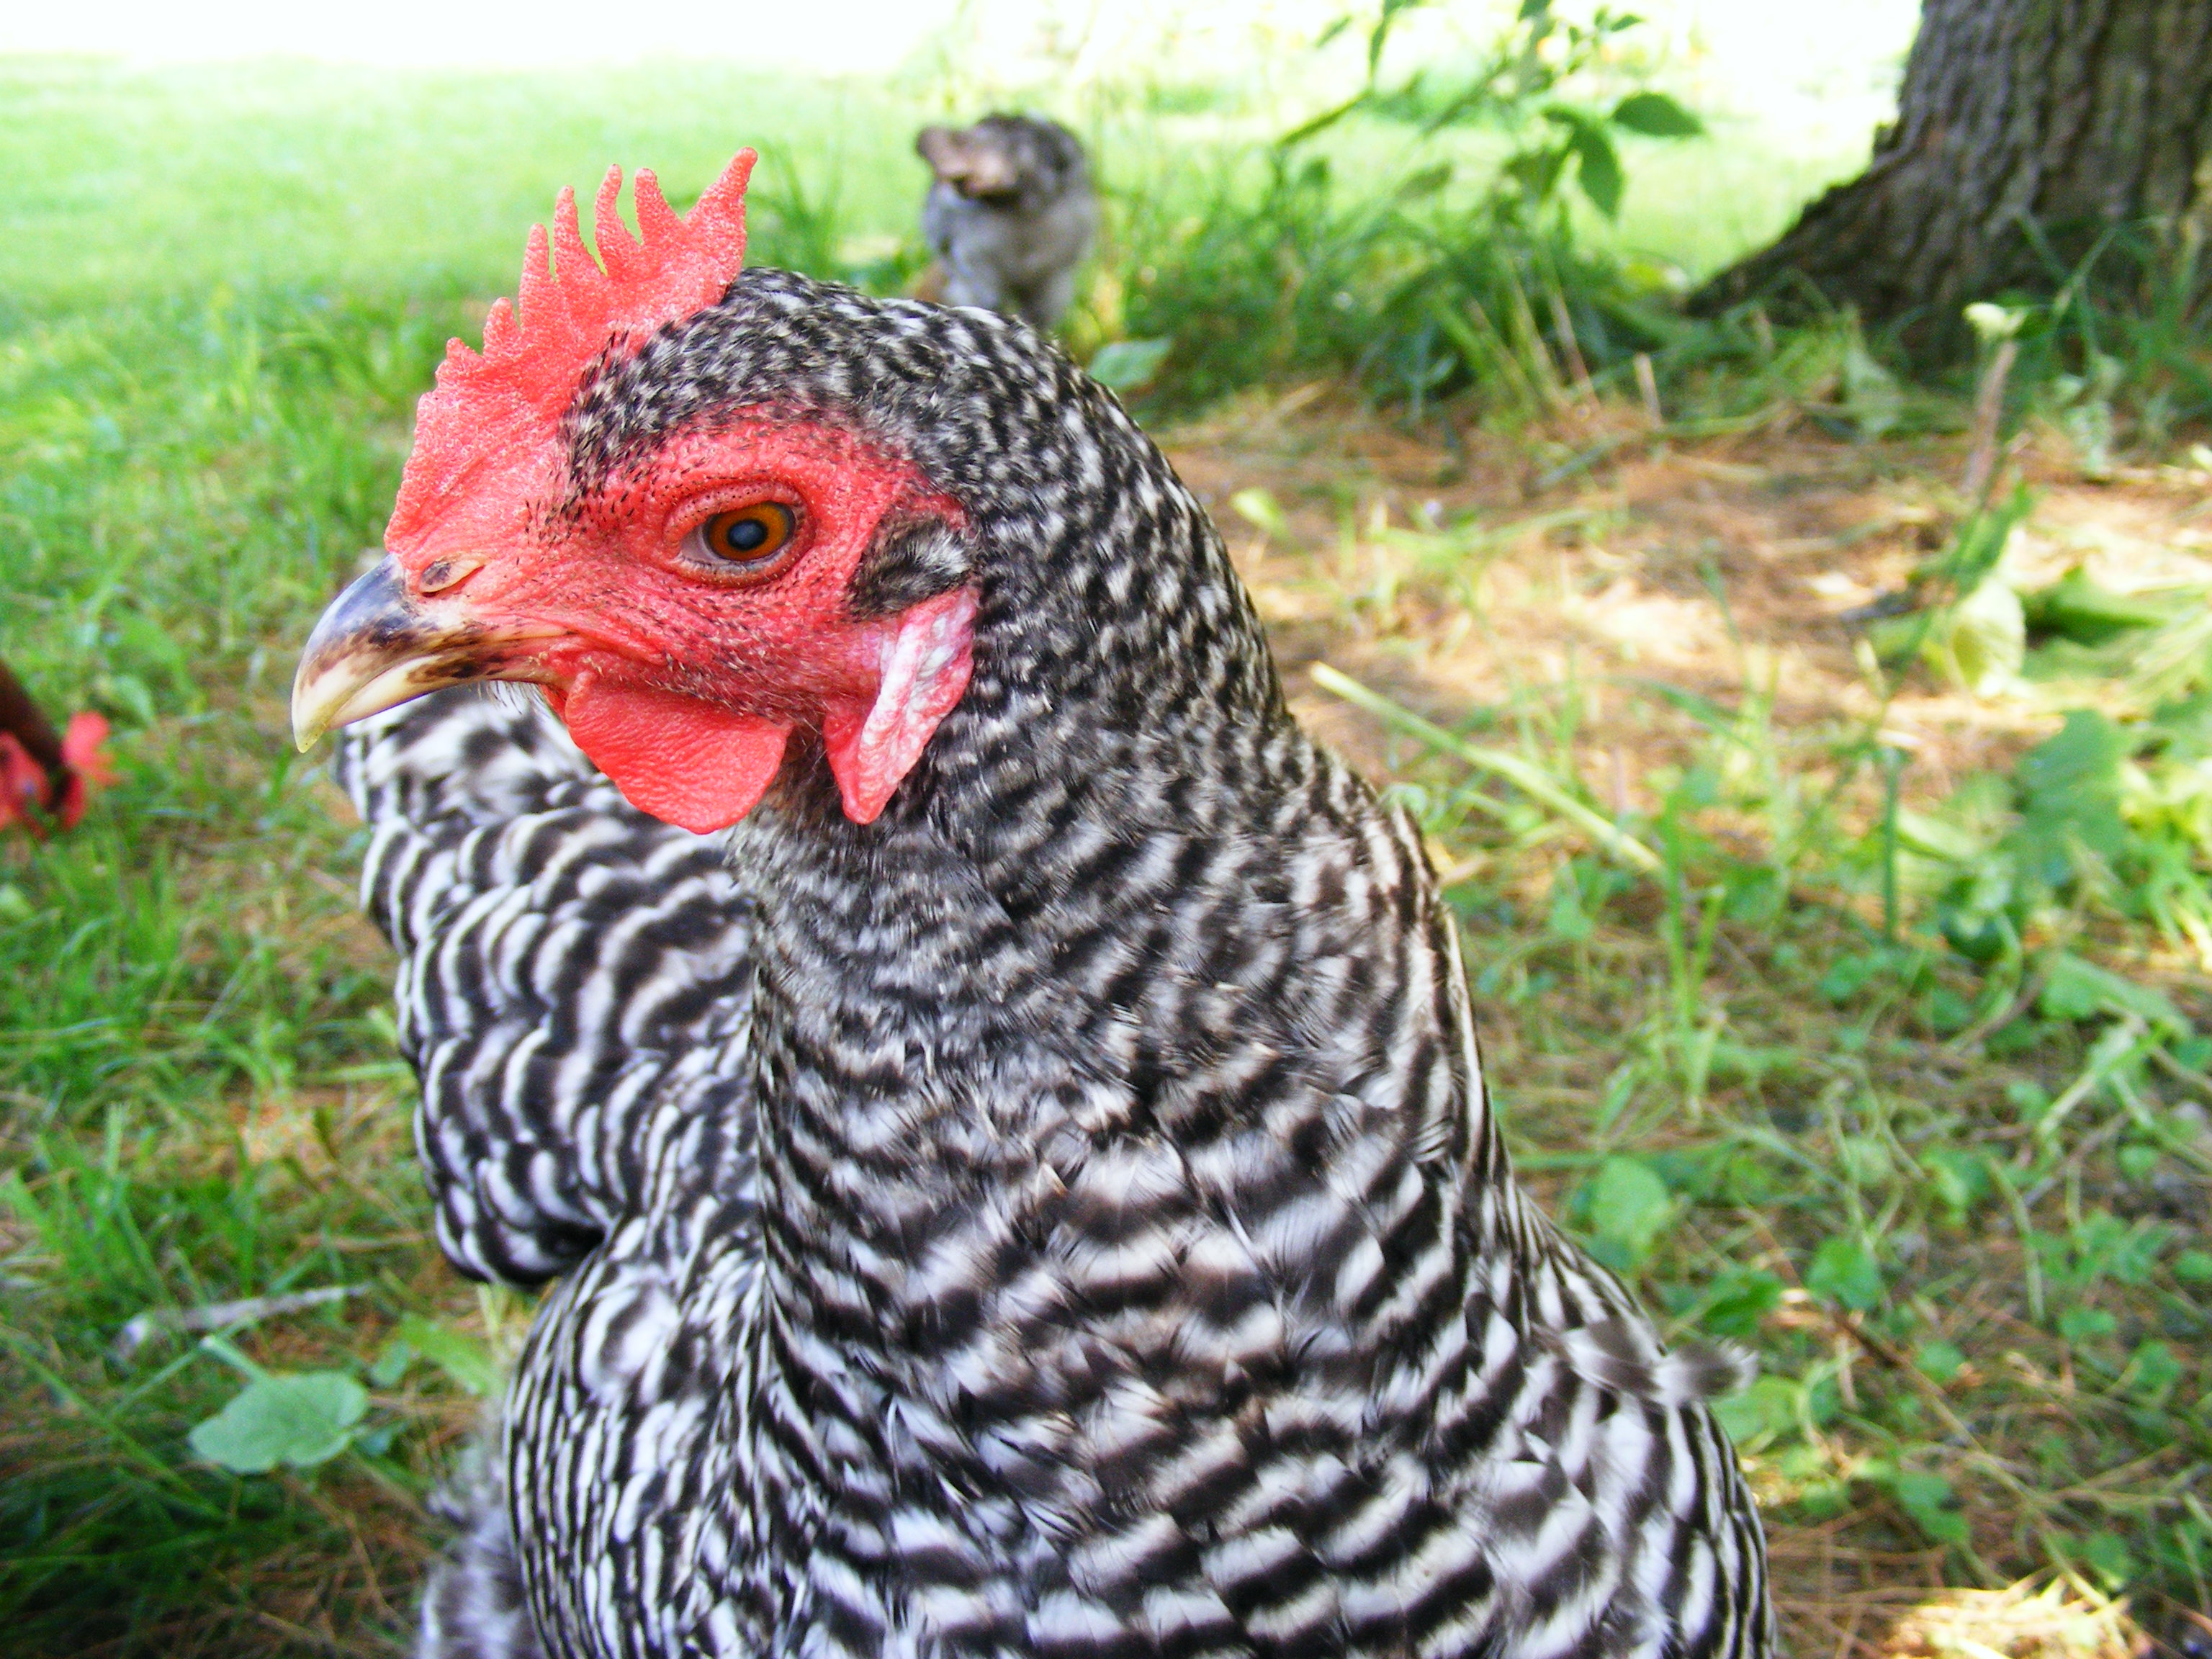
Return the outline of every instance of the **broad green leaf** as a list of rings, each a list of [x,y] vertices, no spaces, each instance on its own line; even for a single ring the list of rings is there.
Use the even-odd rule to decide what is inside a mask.
[[[2154,1339],[2147,1339],[2137,1345],[2120,1379],[2121,1386],[2147,1402],[2160,1403],[2183,1375],[2184,1368],[2166,1342]]]
[[[2009,585],[1994,575],[1982,581],[1969,595],[1941,614],[1929,629],[1923,652],[1938,671],[1980,697],[1993,696],[2017,681],[2026,654],[2027,628],[2021,599]]]
[[[2137,1143],[2122,1145],[2115,1152],[2115,1160],[2124,1179],[2134,1183],[2142,1183],[2152,1176],[2160,1160],[2160,1149],[2154,1146]]]
[[[1850,1000],[1884,975],[1894,975],[1910,985],[1917,979],[1921,965],[1911,952],[1887,946],[1879,946],[1869,951],[1837,956],[1818,985],[1819,993],[1831,1002],[1842,1003]]]
[[[1966,1522],[1955,1506],[1955,1497],[1951,1482],[1941,1475],[1927,1471],[1899,1470],[1889,1483],[1900,1508],[1932,1540],[1948,1544],[1966,1544],[1971,1538]]]
[[[1714,1402],[1711,1408],[1731,1439],[1740,1448],[1753,1447],[1767,1439],[1788,1435],[1800,1427],[1801,1384],[1780,1376],[1763,1376],[1741,1394]]]
[[[2111,1337],[2117,1330],[2116,1316],[2103,1310],[2076,1305],[2065,1309],[2059,1315],[2057,1322],[2059,1333],[2070,1346],[2081,1346]]]
[[[2119,811],[2121,768],[2127,757],[2129,741],[2111,720],[2098,710],[2077,709],[2068,712],[2060,732],[2024,756],[2014,772],[2025,799],[2017,842],[2026,869],[2048,887],[2063,889],[2075,876],[2076,845],[2108,861],[2118,860],[2127,852],[2130,835]]]
[[[416,1356],[411,1346],[402,1338],[394,1335],[382,1348],[369,1371],[370,1381],[380,1389],[391,1389],[400,1382]]]
[[[1780,1304],[1784,1286],[1782,1280],[1772,1273],[1759,1268],[1732,1268],[1723,1273],[1715,1282],[1701,1321],[1705,1328],[1717,1336],[1741,1339],[1754,1336],[1764,1316]]]
[[[2176,1257],[2172,1265],[2175,1276],[2184,1283],[2197,1285],[2212,1284],[2212,1252],[2199,1249],[2184,1250]]]
[[[1853,1184],[1861,1187],[1876,1186],[1887,1179],[1894,1165],[1888,1143],[1879,1136],[1850,1133],[1838,1136],[1836,1144],[1837,1160],[1844,1175]]]
[[[1814,1295],[1861,1312],[1871,1311],[1881,1303],[1886,1289],[1877,1261],[1863,1243],[1853,1237],[1839,1235],[1827,1239],[1818,1248],[1803,1277],[1806,1288]]]
[[[1834,958],[1819,983],[1818,991],[1826,999],[1838,1005],[1854,997],[1879,974],[1886,963],[1885,956],[1879,952],[1844,954]]]
[[[2047,1018],[2081,1021],[2097,1018],[2136,1016],[2156,1030],[2188,1031],[2190,1024],[2169,999],[2155,989],[2136,983],[2070,953],[2053,951],[2041,963],[2045,981],[2039,1000],[2039,1011]]]
[[[1666,138],[1682,138],[1701,136],[1705,131],[1701,119],[1669,95],[1652,89],[1628,94],[1613,110],[1611,118],[1615,125],[1642,136]]]
[[[1905,393],[1897,378],[1872,356],[1855,334],[1847,345],[1841,365],[1844,406],[1863,439],[1878,439],[1895,426],[1905,410]]]
[[[1938,1199],[1944,1204],[1954,1223],[1963,1221],[1990,1191],[1990,1175],[1985,1157],[1956,1148],[1934,1148],[1922,1155],[1920,1162]]]
[[[1170,337],[1112,341],[1099,349],[1091,360],[1088,372],[1097,382],[1116,392],[1139,390],[1153,380],[1174,343]]]
[[[361,1383],[339,1372],[320,1371],[266,1376],[246,1385],[218,1414],[198,1425],[187,1437],[193,1450],[204,1460],[235,1473],[265,1473],[281,1462],[304,1468],[325,1462],[344,1449],[369,1402]]]
[[[1966,1356],[1960,1349],[1952,1343],[1939,1340],[1923,1344],[1914,1358],[1918,1370],[1938,1385],[1947,1386],[1959,1376],[1966,1363]]]
[[[2172,1234],[2163,1224],[2145,1219],[2129,1222],[2105,1209],[2088,1212],[2071,1231],[2070,1244],[2084,1285],[2107,1275],[2132,1286],[2147,1281]]]
[[[2027,623],[2039,635],[2056,635],[2088,647],[2100,645],[2123,634],[2172,622],[2180,611],[2182,598],[2175,594],[2122,594],[2111,592],[2094,581],[2081,565],[2075,565],[2056,583],[2021,596]]]
[[[1501,172],[1518,184],[1528,197],[1540,203],[1548,202],[1555,191],[1568,156],[1572,153],[1571,145],[1543,145],[1520,151],[1502,164]]]
[[[2090,1533],[2081,1542],[2082,1557],[2113,1593],[2124,1589],[2136,1576],[2137,1565],[2126,1542],[2113,1532],[2102,1529]]]
[[[1628,1157],[1608,1158],[1600,1170],[1590,1190],[1589,1212],[1592,1228],[1600,1239],[1616,1245],[1633,1265],[1648,1255],[1658,1235],[1673,1218],[1676,1206],[1665,1182],[1647,1163]]]
[[[1454,170],[1452,163],[1443,162],[1421,170],[1410,177],[1397,188],[1396,198],[1402,201],[1416,200],[1435,194],[1450,182]]]
[[[1554,879],[1552,902],[1546,927],[1550,936],[1571,943],[1586,942],[1592,935],[1595,925],[1582,903],[1580,892],[1571,866],[1563,866]]]
[[[1969,864],[1988,853],[1990,842],[1972,826],[1901,805],[1897,812],[1897,826],[1899,842],[1905,849],[1957,864]]]
[[[1577,181],[1588,199],[1606,218],[1616,218],[1625,188],[1625,177],[1616,149],[1602,131],[1593,125],[1578,123],[1573,126],[1571,143],[1577,162]]]

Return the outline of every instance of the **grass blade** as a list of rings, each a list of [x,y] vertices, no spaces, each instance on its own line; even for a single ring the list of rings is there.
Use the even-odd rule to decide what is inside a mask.
[[[1390,726],[1476,769],[1500,776],[1584,832],[1602,851],[1643,873],[1655,873],[1662,862],[1652,849],[1576,799],[1539,766],[1506,750],[1472,744],[1327,665],[1316,663],[1310,671],[1315,682],[1334,695],[1376,716]]]

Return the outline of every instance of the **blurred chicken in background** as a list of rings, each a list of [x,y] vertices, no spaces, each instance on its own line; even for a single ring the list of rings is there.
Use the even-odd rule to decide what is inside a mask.
[[[106,720],[96,713],[80,713],[72,718],[65,733],[58,732],[4,661],[0,661],[0,830],[20,822],[34,835],[42,834],[48,821],[63,829],[72,828],[82,817],[91,790],[114,782],[114,775],[103,748],[109,730]]]
[[[923,235],[939,265],[924,283],[923,296],[951,305],[983,307],[1020,318],[1041,331],[1051,328],[1066,311],[1073,295],[1075,271],[1091,249],[1097,228],[1098,206],[1085,154],[1077,137],[1060,124],[1035,117],[996,113],[967,128],[925,127],[916,138],[916,149],[935,174],[922,209]]]

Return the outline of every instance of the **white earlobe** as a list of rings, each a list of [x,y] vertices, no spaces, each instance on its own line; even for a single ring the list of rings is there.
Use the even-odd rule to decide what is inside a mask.
[[[856,823],[872,823],[920,757],[938,726],[964,694],[972,669],[972,630],[976,599],[971,588],[960,587],[914,606],[901,616],[884,649],[878,693],[863,718],[855,710],[830,710],[824,723],[825,745],[847,816]]]

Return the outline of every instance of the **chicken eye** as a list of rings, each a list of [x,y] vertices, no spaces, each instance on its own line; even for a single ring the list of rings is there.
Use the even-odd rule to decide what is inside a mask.
[[[758,567],[781,551],[791,541],[798,526],[796,511],[781,502],[765,501],[712,516],[700,527],[700,539],[705,551],[719,559],[749,567]]]

